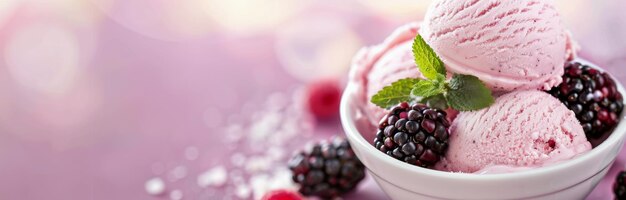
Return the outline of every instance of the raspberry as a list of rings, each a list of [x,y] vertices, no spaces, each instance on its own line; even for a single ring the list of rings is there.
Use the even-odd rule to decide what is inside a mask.
[[[431,167],[441,159],[445,154],[447,150],[450,124],[446,117],[446,112],[441,110],[430,108],[422,104],[416,104],[411,106],[407,103],[403,103],[390,109],[390,113],[381,120],[378,131],[374,140],[374,145],[377,149],[386,154],[397,159],[413,165],[427,168]]]
[[[613,185],[613,190],[615,197],[615,199],[620,200],[626,200],[626,171],[621,171],[616,177],[615,181]]]
[[[341,96],[341,91],[340,84],[335,80],[322,80],[313,83],[308,86],[307,91],[307,101],[309,110],[316,118],[323,119],[334,117],[338,115]]]
[[[571,62],[566,65],[565,72],[563,76],[563,83],[548,92],[557,98],[575,113],[583,128],[588,138],[600,138],[613,129],[619,121],[619,117],[623,109],[623,98],[616,87],[615,81],[607,73],[598,71],[590,66],[575,62]]]
[[[265,194],[262,198],[262,200],[303,200],[303,198],[301,195],[294,191],[282,189],[283,190],[279,190],[271,191]]]
[[[365,168],[355,155],[347,140],[335,136],[330,142],[323,141],[314,145],[306,151],[301,152],[290,159],[288,165],[293,174],[293,180],[300,185],[299,192],[306,196],[317,196],[326,199],[334,198],[353,190],[357,185],[365,176]]]

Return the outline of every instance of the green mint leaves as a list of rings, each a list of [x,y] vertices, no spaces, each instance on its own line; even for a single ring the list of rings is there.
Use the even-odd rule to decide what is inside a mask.
[[[372,97],[371,102],[381,107],[386,108],[396,105],[402,102],[410,102],[412,99],[411,95],[411,91],[415,85],[417,85],[422,80],[413,78],[405,78],[407,79],[402,79],[395,82],[390,85],[385,87]]]
[[[422,37],[418,34],[414,40],[413,47],[413,53],[415,58],[415,62],[419,69],[422,74],[427,78],[431,80],[437,78],[437,74],[442,74],[445,78],[446,72],[445,67],[443,63],[439,58],[434,51],[425,41]]]
[[[423,98],[434,96],[441,93],[445,92],[445,77],[442,76],[444,75],[435,74],[443,78],[441,78],[436,80],[425,80],[421,81],[415,85],[414,86],[411,91],[411,95],[415,97],[425,97]]]
[[[476,110],[487,107],[494,103],[494,99],[491,95],[491,92],[477,77],[468,75],[455,74],[448,84],[449,88],[445,96],[449,105],[453,108],[460,110]]]
[[[371,98],[371,102],[382,108],[388,108],[396,105],[402,102],[412,102],[421,99],[420,102],[424,103],[432,107],[443,109],[450,107],[460,111],[469,111],[481,109],[490,106],[494,101],[491,91],[477,77],[469,75],[454,74],[451,80],[446,83],[446,70],[442,61],[420,35],[417,35],[413,44],[413,51],[416,64],[421,72],[427,79],[408,78],[399,80],[384,88]]]

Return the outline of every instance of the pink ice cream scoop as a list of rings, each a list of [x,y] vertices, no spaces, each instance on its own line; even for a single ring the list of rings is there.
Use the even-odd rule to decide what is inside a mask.
[[[367,119],[372,124],[377,124],[380,119],[385,115],[385,110],[376,106],[370,102],[371,97],[384,87],[400,79],[412,77],[413,78],[420,77],[421,74],[416,66],[412,52],[412,43],[419,30],[419,23],[415,22],[403,26],[397,29],[382,43],[378,45],[361,49],[353,59],[350,75],[351,81],[355,82],[358,87],[359,105],[363,109],[363,113]]]
[[[508,1],[494,0],[440,0],[432,3],[426,14],[420,33],[442,59],[450,72],[473,75],[479,78],[495,91],[510,91],[518,89],[541,89],[548,90],[562,81],[563,68],[567,57],[571,57],[574,53],[557,11],[550,0],[512,0]]]
[[[350,75],[350,81],[354,82],[358,87],[358,94],[360,102],[356,102],[362,110],[365,118],[372,124],[377,124],[382,117],[386,114],[386,111],[370,102],[372,96],[373,96],[384,87],[390,85],[394,82],[404,78],[424,78],[419,71],[416,65],[412,50],[413,41],[419,31],[420,23],[416,22],[404,25],[398,28],[380,44],[375,46],[362,48],[353,59]],[[448,117],[452,120],[455,116],[457,111],[452,110],[448,110]]]
[[[472,112],[460,112],[450,128],[449,148],[444,159],[437,164],[436,168],[445,171],[473,173],[498,173],[514,171],[538,167],[557,162],[567,160],[591,149],[591,145],[587,140],[583,130],[574,113],[566,108],[560,101],[545,92],[534,90],[516,91],[498,97],[493,105],[487,108]]]

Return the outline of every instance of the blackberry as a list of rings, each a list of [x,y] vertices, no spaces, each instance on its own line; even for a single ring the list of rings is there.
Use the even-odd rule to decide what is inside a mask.
[[[620,171],[616,178],[614,183],[613,186],[613,190],[615,197],[615,199],[620,200],[626,200],[626,171]]]
[[[581,123],[587,138],[600,138],[613,129],[619,121],[619,117],[624,107],[622,94],[617,90],[615,82],[607,73],[598,71],[590,66],[575,62],[571,62],[566,65],[563,81],[559,86],[553,88],[548,92],[562,102],[571,110],[575,113],[577,118]]]
[[[365,176],[365,167],[355,155],[347,140],[339,137],[335,137],[329,142],[325,141],[315,144],[310,148],[295,155],[288,163],[288,165],[293,174],[293,181],[299,184],[299,192],[306,196],[317,196],[324,199],[329,199],[337,197],[354,189],[357,185]]]
[[[422,104],[416,104],[411,106],[407,103],[403,103],[390,109],[390,113],[385,116],[379,124],[378,130],[373,144],[377,149],[386,154],[397,159],[413,165],[427,168],[431,167],[441,159],[445,154],[447,150],[450,124],[446,117],[446,112],[441,110],[430,108]]]

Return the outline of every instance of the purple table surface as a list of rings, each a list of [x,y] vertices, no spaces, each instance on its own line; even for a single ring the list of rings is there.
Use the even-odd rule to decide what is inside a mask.
[[[231,170],[233,153],[252,154],[253,150],[239,149],[234,143],[224,142],[225,131],[230,125],[267,119],[252,114],[265,109],[265,103],[277,96],[298,97],[298,89],[309,81],[324,76],[345,77],[350,58],[360,46],[378,43],[396,27],[407,22],[419,19],[427,3],[417,3],[411,12],[404,6],[384,7],[382,3],[370,0],[353,0],[340,3],[309,1],[275,0],[270,4],[256,3],[250,8],[244,0],[222,1],[210,0],[208,4],[193,0],[177,1],[105,0],[45,2],[44,1],[0,1],[0,178],[0,199],[178,199],[182,193],[184,199],[231,199],[233,187],[199,188],[195,178],[204,171],[221,164]],[[626,83],[626,41],[622,38],[626,31],[622,0],[593,1],[560,1],[565,21],[585,50],[581,55],[603,66],[622,82]],[[304,143],[342,133],[339,121],[317,122],[305,140],[291,139],[282,149],[287,154]],[[625,166],[626,154],[623,150],[605,180],[604,179],[587,199],[611,199],[612,177]],[[388,199],[369,176],[347,199]],[[165,194],[150,196],[144,187],[145,182],[153,177],[161,177],[166,183]]]

